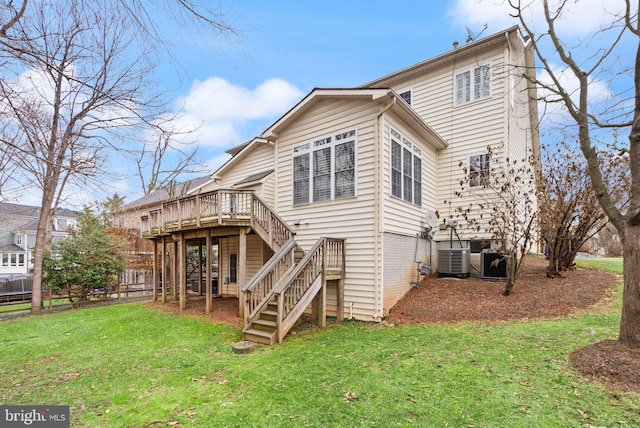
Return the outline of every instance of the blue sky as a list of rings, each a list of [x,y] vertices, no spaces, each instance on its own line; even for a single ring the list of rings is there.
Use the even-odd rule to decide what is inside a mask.
[[[468,27],[480,37],[499,32],[515,24],[505,0],[398,0],[394,2],[378,0],[354,1],[340,0],[308,1],[220,0],[219,5],[227,23],[237,30],[238,37],[226,38],[167,19],[160,32],[171,43],[157,74],[159,89],[166,91],[176,108],[182,109],[183,115],[180,126],[199,130],[189,140],[197,138],[200,148],[199,159],[211,174],[230,157],[223,152],[259,134],[315,87],[355,87],[452,49],[453,41],[465,43]],[[571,9],[560,27],[561,35],[579,45],[589,33],[610,19],[610,14],[624,6],[623,0],[580,0],[577,4],[572,0],[567,3]],[[130,176],[102,187],[102,196],[93,191],[72,198],[88,204],[117,192],[127,196],[127,203],[141,196],[139,183]],[[615,90],[616,81],[603,81],[593,86],[592,97],[606,100]],[[119,165],[113,172],[127,175],[127,165]],[[582,52],[586,59],[596,47],[588,47]],[[631,43],[628,58],[633,58],[634,47]],[[538,22],[540,14],[534,13],[531,19]]]
[[[482,36],[503,30],[514,24],[506,13],[491,22],[465,18],[488,8],[474,0],[438,1],[398,1],[392,4],[387,1],[287,1],[223,0],[220,4],[226,22],[238,31],[238,36],[231,38],[218,37],[169,22],[164,30],[172,41],[171,56],[160,68],[159,79],[175,98],[175,106],[183,109],[185,127],[200,127],[196,133],[200,148],[200,158],[212,172],[229,158],[225,150],[249,140],[260,133],[315,87],[355,87],[452,49],[455,40],[463,44],[468,36],[465,26],[480,34],[485,22],[489,24]],[[121,191],[127,193],[135,190],[131,181],[122,184]]]
[[[380,0],[358,1],[290,1],[222,0],[220,6],[227,22],[240,34],[231,40],[169,26],[167,30],[172,34],[174,58],[162,67],[161,81],[176,97],[176,106],[183,108],[186,123],[193,127],[202,124],[198,133],[202,159],[213,171],[228,158],[224,150],[246,141],[261,132],[314,87],[352,87],[360,85],[452,49],[453,41],[466,42],[468,26],[479,38],[501,31],[517,23],[509,14],[509,6],[502,0],[397,1],[392,3]],[[576,4],[569,2],[567,17],[560,25],[561,35],[572,41],[578,40],[609,20],[608,12],[613,13],[623,7],[623,0],[582,0]],[[607,98],[610,94],[609,83],[594,85],[593,98]],[[539,22],[539,14],[533,13],[532,22]]]

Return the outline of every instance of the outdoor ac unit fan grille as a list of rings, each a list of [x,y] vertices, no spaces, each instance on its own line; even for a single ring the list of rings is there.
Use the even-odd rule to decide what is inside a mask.
[[[492,253],[483,252],[481,255],[481,278],[486,279],[495,279],[506,278],[506,260],[502,258],[503,257],[496,253]],[[494,263],[495,260],[499,260],[495,266]]]
[[[442,277],[447,276],[466,278],[470,275],[470,251],[467,249],[446,249],[438,251],[438,276]]]

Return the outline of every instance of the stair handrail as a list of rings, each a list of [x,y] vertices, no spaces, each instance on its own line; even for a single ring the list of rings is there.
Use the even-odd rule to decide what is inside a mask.
[[[277,285],[283,280],[294,264],[294,260],[296,244],[294,239],[290,238],[258,271],[241,289],[241,297],[243,299],[245,326],[258,317],[260,312],[272,298]]]
[[[296,307],[317,279],[323,272],[326,268],[327,262],[326,251],[328,242],[334,243],[338,245],[332,245],[332,249],[338,253],[336,257],[332,257],[331,268],[339,268],[344,270],[344,239],[320,237],[314,245],[293,270],[280,284],[274,292],[274,296],[278,299],[278,313],[276,322],[277,326],[278,341],[281,341],[295,321],[288,320],[289,315],[293,313]],[[290,292],[294,294],[289,295]]]
[[[295,236],[295,232],[259,195],[254,192],[253,197],[251,221],[251,226],[274,251],[286,244],[290,240]],[[268,213],[268,218],[262,218],[261,213],[264,212]]]

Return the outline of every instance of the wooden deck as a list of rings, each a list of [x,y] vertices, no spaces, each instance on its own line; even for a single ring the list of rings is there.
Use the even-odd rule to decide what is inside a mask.
[[[152,239],[170,235],[177,232],[214,228],[223,226],[232,227],[252,227],[275,252],[292,238],[294,233],[290,227],[258,196],[253,191],[242,191],[223,189],[171,200],[162,203],[160,207],[151,211],[141,217],[141,233],[144,238]]]
[[[174,246],[173,272],[178,272],[180,307],[183,311],[186,306],[186,277],[183,266],[186,258],[186,241],[188,236],[206,230],[206,254],[209,254],[213,229],[225,227],[222,232],[228,233],[230,229],[237,228],[240,238],[239,265],[246,266],[246,229],[251,227],[269,246],[275,253],[248,282],[244,283],[244,275],[240,272],[239,310],[245,320],[244,339],[270,343],[279,343],[308,306],[312,304],[321,325],[326,325],[326,289],[328,280],[338,280],[338,318],[342,318],[343,296],[343,282],[345,274],[345,240],[321,237],[305,256],[296,256],[302,251],[295,242],[293,230],[254,192],[222,189],[214,191],[192,195],[167,201],[141,217],[141,234],[145,238],[154,240],[154,254],[158,253],[158,243],[162,245],[161,254],[165,253],[166,238],[176,235],[178,239],[172,242]],[[206,286],[206,313],[210,313],[211,288]],[[158,263],[154,261],[154,278],[157,278]],[[167,277],[166,266],[162,264],[162,278]],[[163,287],[162,301],[166,301],[166,293]],[[205,283],[210,283],[211,279],[207,277]]]

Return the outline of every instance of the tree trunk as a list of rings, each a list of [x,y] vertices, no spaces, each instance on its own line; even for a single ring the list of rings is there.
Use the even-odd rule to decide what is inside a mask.
[[[621,343],[633,349],[640,349],[640,311],[640,225],[627,223],[625,230],[624,249],[624,287],[623,300],[619,339]]]
[[[516,277],[516,267],[517,267],[515,259],[515,254],[506,255],[506,277],[505,288],[502,294],[505,296],[510,296],[512,292],[515,283]]]
[[[630,144],[629,151],[632,182],[629,207],[627,211],[627,220],[623,227],[616,227],[620,235],[624,237],[623,242],[624,274],[624,287],[619,342],[633,349],[640,349],[640,37],[635,58],[634,77],[635,99],[634,119],[629,137]]]
[[[47,247],[47,231],[50,227],[50,213],[49,209],[41,209],[36,235],[36,239],[33,258],[33,269],[31,309],[31,315],[37,315],[41,314],[42,298],[42,284],[43,274],[42,263],[44,252]]]

